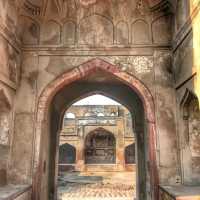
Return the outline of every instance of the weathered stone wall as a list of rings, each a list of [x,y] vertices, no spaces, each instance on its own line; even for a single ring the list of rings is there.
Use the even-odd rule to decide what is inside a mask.
[[[199,135],[200,129],[198,124],[200,123],[199,118],[199,97],[200,92],[199,81],[199,69],[200,65],[199,58],[199,51],[200,47],[199,38],[199,25],[200,21],[199,8],[199,1],[179,1],[178,7],[176,13],[178,17],[176,19],[177,28],[174,35],[175,40],[174,41],[174,72],[176,93],[177,109],[178,129],[180,149],[180,158],[182,174],[182,183],[192,185],[196,185],[200,183],[200,178],[199,174],[200,164],[199,154],[194,152],[198,152],[200,150],[199,145]],[[191,109],[191,105],[195,100],[196,104],[192,106],[192,111]],[[193,150],[195,145],[195,151]]]
[[[121,70],[136,77],[147,86],[153,96],[156,109],[156,123],[157,139],[156,143],[157,151],[157,162],[160,178],[160,182],[164,184],[176,184],[180,178],[177,141],[176,122],[176,103],[174,87],[174,78],[172,72],[172,55],[171,51],[172,25],[172,16],[170,12],[160,10],[150,11],[145,1],[134,1],[130,0],[122,1],[92,1],[88,5],[81,2],[76,4],[76,1],[65,1],[64,6],[60,6],[61,1],[55,1],[51,0],[43,7],[39,2],[33,10],[29,9],[21,8],[20,13],[20,24],[18,32],[22,42],[22,50],[23,50],[21,70],[21,79],[20,86],[17,91],[15,106],[15,133],[13,143],[12,160],[10,173],[13,182],[31,182],[33,177],[35,128],[38,98],[47,85],[66,72],[94,58],[98,58],[115,65]],[[48,153],[48,134],[44,132],[46,139],[43,145],[47,145],[43,154]],[[44,171],[44,177],[48,175]],[[48,187],[44,184],[44,189]]]
[[[135,144],[135,136],[133,132],[135,127],[132,127],[132,123],[126,123],[129,119],[127,115],[131,113],[124,106],[120,105],[73,105],[66,111],[64,116],[62,128],[60,135],[59,144],[62,151],[63,145],[71,145],[71,149],[75,148],[76,153],[74,165],[74,169],[81,171],[86,171],[87,169],[86,164],[92,164],[86,162],[86,150],[85,152],[86,145],[91,146],[90,141],[90,137],[95,135],[95,133],[106,133],[113,136],[115,141],[114,148],[114,158],[112,161],[112,165],[107,166],[108,171],[122,171],[126,170],[125,155],[125,148],[131,144]],[[66,158],[69,154],[61,151],[58,157]],[[59,162],[59,168],[65,170],[68,166],[64,166],[65,163]],[[106,170],[106,166],[99,166],[98,169],[100,171],[104,171]],[[99,157],[105,165],[110,164],[104,161],[101,154]],[[88,166],[93,171],[97,170],[97,167],[92,165],[93,166]],[[133,158],[135,161],[135,156],[134,154],[135,150],[134,148],[129,151],[133,154]],[[93,164],[98,164],[99,160],[92,160]],[[108,158],[109,152],[104,152],[104,156]],[[135,166],[130,166],[129,170],[134,170]],[[94,154],[98,155],[98,150],[94,150]],[[102,154],[102,147],[99,148]],[[130,121],[132,120],[130,116]],[[99,141],[103,144],[103,142]]]
[[[18,43],[15,34],[17,22],[16,6],[14,2],[3,0],[0,3],[0,53],[1,56],[0,61],[0,174],[1,172],[0,179],[0,185],[3,185],[7,183],[7,171],[9,163],[8,162],[10,158],[10,153],[12,144],[13,132],[13,121],[14,99],[15,93],[19,82],[20,68],[20,52]]]

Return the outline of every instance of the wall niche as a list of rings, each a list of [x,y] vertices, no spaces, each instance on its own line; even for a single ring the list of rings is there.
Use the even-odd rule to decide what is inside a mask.
[[[113,38],[114,32],[114,27],[112,21],[105,17],[97,14],[96,14],[89,16],[81,20],[79,28],[79,44],[82,45],[96,46],[99,47],[107,45],[111,45],[113,44],[114,36]]]
[[[7,97],[2,89],[0,91],[0,131],[0,186],[3,186],[7,184],[7,164],[9,152],[10,138],[10,130],[11,110],[11,106]]]
[[[149,26],[147,22],[143,20],[138,20],[134,22],[131,27],[132,39],[132,44],[140,45],[144,44],[148,44],[150,41]]]
[[[66,22],[65,22],[63,27],[64,37],[64,45],[74,45],[76,41],[76,24],[74,22],[70,21]]]
[[[129,42],[129,31],[128,26],[126,22],[120,21],[122,22],[120,22],[117,24],[115,33],[116,35],[116,43],[120,45],[127,45]]]
[[[61,43],[61,28],[60,24],[59,24],[56,22],[52,20],[49,21],[44,23],[41,28],[41,34],[40,38],[41,40],[41,44],[48,45],[57,45]]]
[[[191,172],[192,184],[193,184],[197,183],[200,177],[199,175],[200,173],[200,114],[199,103],[198,99],[194,93],[187,89],[185,93],[181,104],[182,106],[183,126],[183,130],[185,141],[186,147],[188,146],[190,157],[190,161],[187,162],[188,167],[190,174]]]

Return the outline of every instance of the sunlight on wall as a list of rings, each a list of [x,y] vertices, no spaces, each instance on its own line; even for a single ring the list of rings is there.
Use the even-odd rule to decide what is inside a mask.
[[[193,69],[192,67],[193,74],[196,73],[197,73],[194,83],[194,90],[197,95],[200,103],[200,25],[200,14],[199,12],[195,18],[192,23],[193,39]],[[194,9],[195,6],[200,3],[200,0],[190,0],[190,8],[191,12],[190,13],[192,19],[192,13]]]

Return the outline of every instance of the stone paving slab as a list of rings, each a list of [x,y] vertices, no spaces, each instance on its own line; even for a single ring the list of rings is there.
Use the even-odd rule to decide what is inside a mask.
[[[126,200],[132,199],[135,195],[135,187],[133,186],[122,184],[104,184],[100,183],[92,184],[81,184],[73,183],[69,183],[64,187],[59,187],[59,200],[67,200],[82,199],[89,200],[87,199],[95,200],[99,199],[108,200],[115,200],[128,199]]]
[[[10,200],[15,198],[25,192],[31,188],[31,186],[29,185],[8,185],[4,187],[0,187],[0,200],[5,200],[9,199]]]
[[[126,173],[122,172],[114,173],[78,173],[72,172],[74,173],[63,173],[59,178],[59,183],[58,192],[59,200],[116,200],[133,200],[136,195],[135,178],[135,173]]]

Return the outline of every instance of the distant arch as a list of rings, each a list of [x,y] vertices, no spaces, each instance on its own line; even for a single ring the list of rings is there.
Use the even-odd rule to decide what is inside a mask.
[[[85,140],[85,163],[88,164],[114,164],[116,161],[116,140],[114,134],[110,132],[103,128],[97,128],[89,133],[86,137]]]
[[[133,143],[131,144],[126,147],[125,148],[125,153],[124,151],[125,155],[125,164],[135,164],[136,160],[135,155],[135,143]]]
[[[60,145],[59,148],[59,164],[75,164],[76,162],[76,148],[73,146],[67,143]]]

